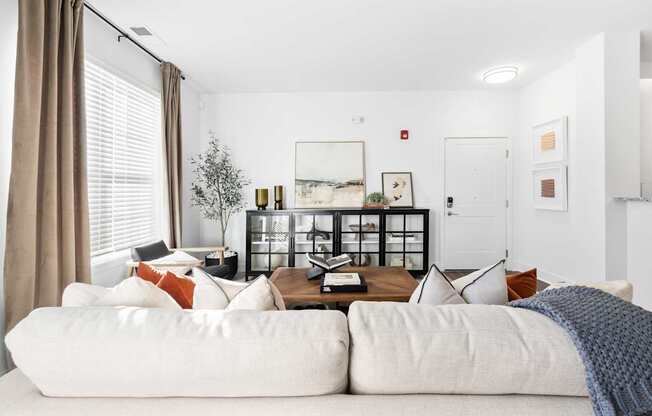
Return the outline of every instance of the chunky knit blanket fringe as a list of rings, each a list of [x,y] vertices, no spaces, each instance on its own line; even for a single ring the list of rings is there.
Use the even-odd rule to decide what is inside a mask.
[[[599,416],[642,415],[652,415],[652,312],[646,310],[598,289],[577,286],[546,290],[533,297],[512,302],[511,306],[536,311],[550,318],[565,330],[572,340],[584,364],[587,386],[595,414]]]

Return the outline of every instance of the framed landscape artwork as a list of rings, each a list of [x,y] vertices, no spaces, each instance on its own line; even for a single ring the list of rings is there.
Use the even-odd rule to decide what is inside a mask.
[[[382,185],[383,193],[390,207],[397,207],[410,208],[414,207],[413,198],[412,175],[411,172],[382,172]]]
[[[565,165],[558,164],[553,166],[537,168],[533,170],[534,205],[536,209],[563,211],[567,211],[567,170]]]
[[[364,141],[307,141],[295,143],[295,208],[333,208],[362,207],[364,203],[365,189]]]
[[[554,162],[565,162],[567,159],[567,118],[565,116],[533,127],[533,164],[540,164]]]

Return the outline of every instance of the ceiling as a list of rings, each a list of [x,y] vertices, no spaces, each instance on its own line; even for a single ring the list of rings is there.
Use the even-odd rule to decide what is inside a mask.
[[[575,47],[597,32],[612,30],[652,29],[652,0],[301,0],[191,0],[90,0],[91,4],[124,29],[145,25],[157,36],[153,39],[138,38],[141,42],[165,59],[174,62],[204,92],[350,91],[503,88],[519,88],[571,58]],[[505,86],[487,86],[479,79],[483,71],[494,65],[517,64],[522,73],[516,81]],[[652,32],[645,32],[643,39],[643,58],[652,61]]]

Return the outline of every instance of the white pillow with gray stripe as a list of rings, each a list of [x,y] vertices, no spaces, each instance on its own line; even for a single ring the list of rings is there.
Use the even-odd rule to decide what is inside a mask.
[[[504,305],[508,303],[507,288],[504,259],[496,263],[462,277],[453,281],[452,284],[457,292],[467,303],[472,304]]]
[[[409,302],[415,304],[443,305],[446,304],[464,304],[465,302],[463,298],[459,296],[451,283],[439,269],[433,263],[428,273],[422,280],[411,296]]]

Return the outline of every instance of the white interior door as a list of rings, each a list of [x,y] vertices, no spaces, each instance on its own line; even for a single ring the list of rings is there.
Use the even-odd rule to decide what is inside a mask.
[[[495,262],[506,257],[507,239],[507,161],[508,156],[506,139],[494,138],[445,139],[445,164],[444,239],[443,249],[444,267],[448,269],[477,269]]]

